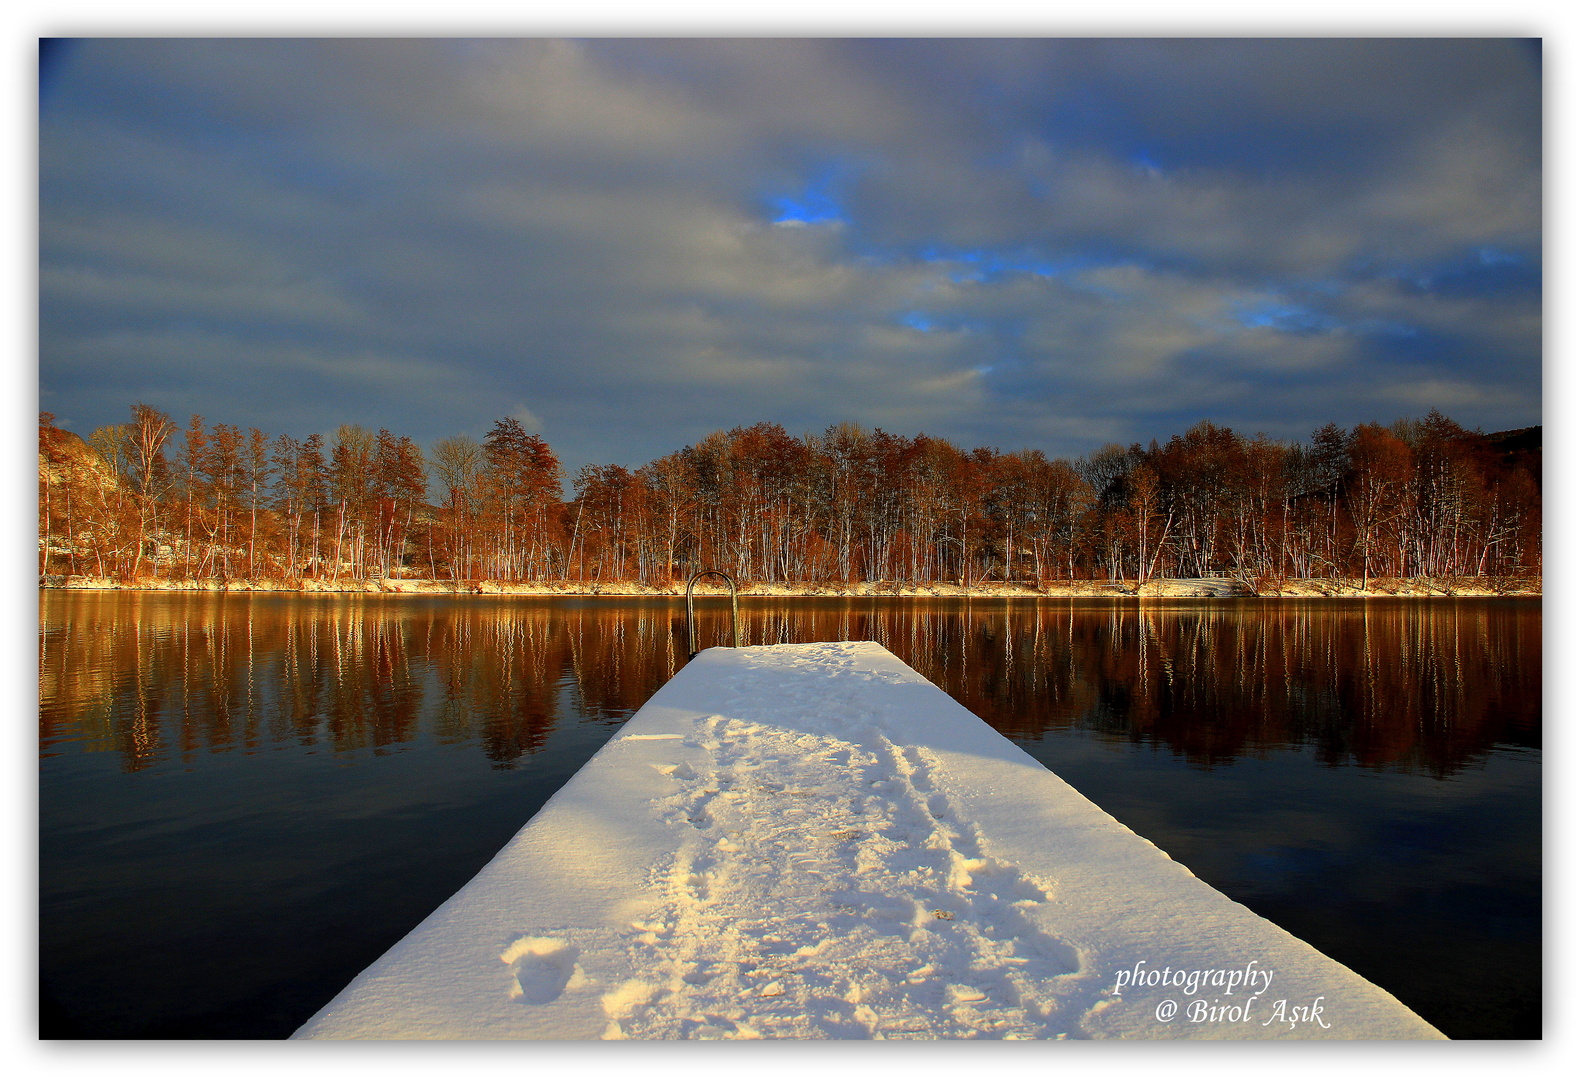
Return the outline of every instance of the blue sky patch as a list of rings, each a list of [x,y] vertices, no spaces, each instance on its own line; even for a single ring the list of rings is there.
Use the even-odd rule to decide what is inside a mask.
[[[847,170],[843,165],[831,164],[813,176],[800,190],[771,196],[767,200],[770,211],[770,220],[776,224],[791,222],[848,222],[849,218],[839,194],[839,188]]]

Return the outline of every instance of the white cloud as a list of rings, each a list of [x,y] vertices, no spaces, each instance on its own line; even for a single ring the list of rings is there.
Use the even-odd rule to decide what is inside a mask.
[[[542,433],[545,427],[543,421],[530,409],[525,405],[518,402],[508,413],[507,415],[519,421],[528,432]]]

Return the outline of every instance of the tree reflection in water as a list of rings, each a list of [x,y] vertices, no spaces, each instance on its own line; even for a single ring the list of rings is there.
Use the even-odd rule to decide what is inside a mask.
[[[1534,603],[1486,601],[1267,601],[1174,603],[747,600],[742,607],[749,642],[876,639],[1009,737],[1024,740],[1069,727],[1166,747],[1208,768],[1274,748],[1304,746],[1322,763],[1385,767],[1442,777],[1475,763],[1495,744],[1540,746],[1540,608]],[[501,769],[538,750],[566,715],[562,688],[571,683],[584,711],[619,719],[640,705],[684,660],[678,604],[665,601],[296,597],[94,593],[45,596],[41,625],[40,744],[42,753],[115,750],[129,772],[173,756],[190,765],[207,751],[255,752],[269,744],[325,745],[338,753],[381,752],[413,740],[426,723],[443,742],[474,742]],[[725,637],[717,611],[700,615],[705,642]]]

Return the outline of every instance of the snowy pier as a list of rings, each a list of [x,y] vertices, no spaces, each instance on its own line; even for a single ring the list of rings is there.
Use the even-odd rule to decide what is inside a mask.
[[[707,649],[664,685],[468,885],[393,947],[296,1033],[298,1039],[1002,1038],[1429,1039],[1443,1037],[1391,995],[1210,887],[1110,816],[880,646],[868,642]]]

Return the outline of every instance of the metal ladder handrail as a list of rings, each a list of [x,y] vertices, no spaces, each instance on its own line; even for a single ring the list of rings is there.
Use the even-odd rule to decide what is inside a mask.
[[[693,587],[699,578],[711,575],[723,578],[729,586],[731,602],[732,634],[735,648],[742,647],[739,623],[736,584],[731,576],[722,571],[704,569],[692,575],[687,584],[686,593],[686,604],[689,658],[694,658],[698,654],[693,595]]]

